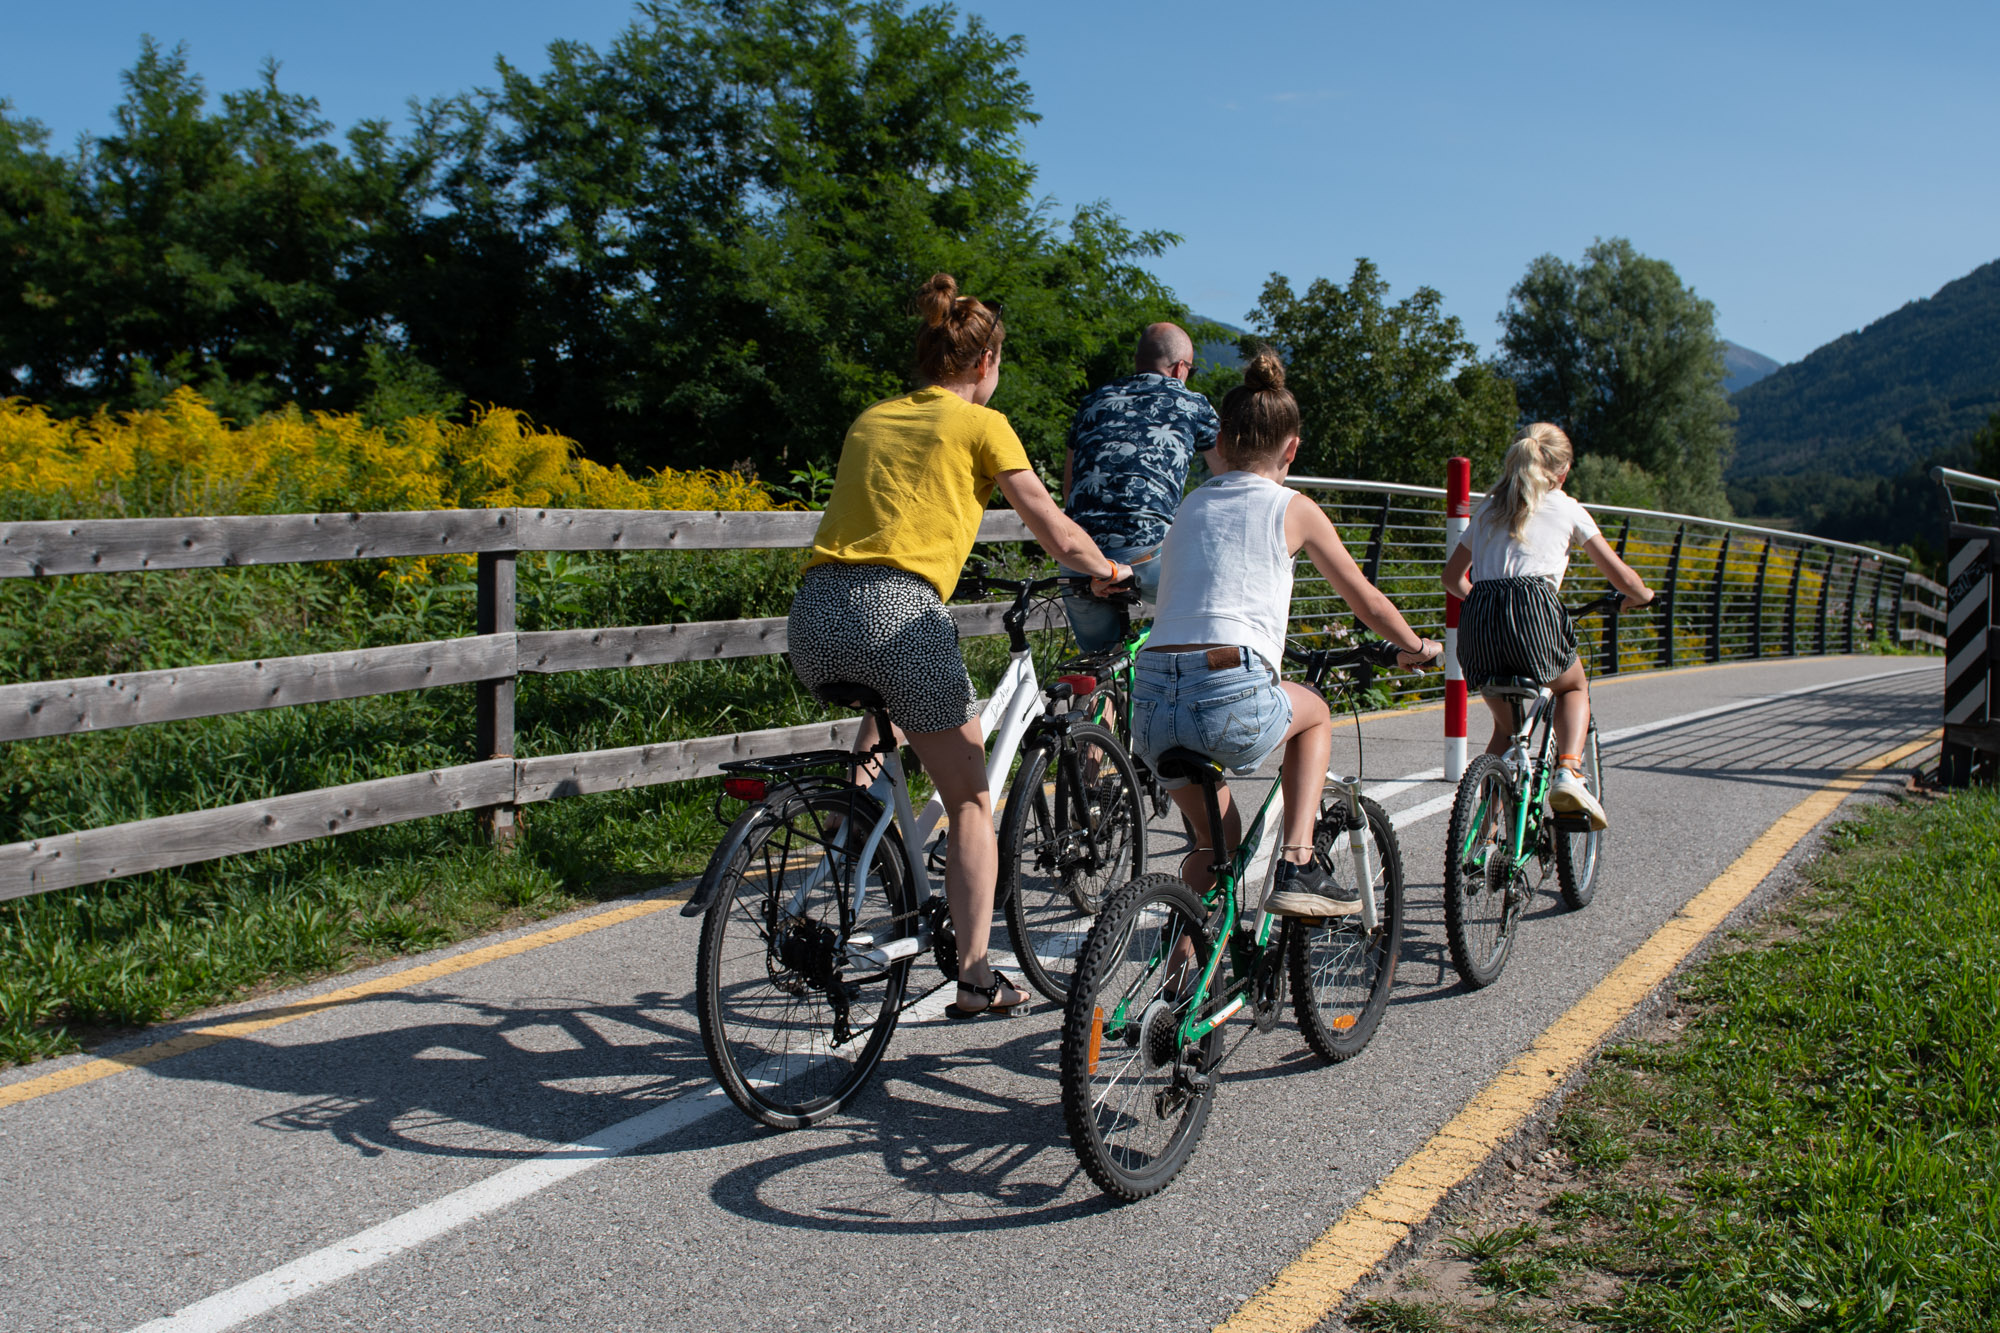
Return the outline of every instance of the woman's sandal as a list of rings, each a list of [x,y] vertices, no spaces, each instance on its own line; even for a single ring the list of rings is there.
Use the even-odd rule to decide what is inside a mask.
[[[977,1009],[964,1009],[955,1000],[945,1006],[944,1013],[950,1019],[965,1019],[983,1016],[1008,1017],[1019,1004],[1027,1001],[1026,993],[1022,991],[1023,999],[1012,1005],[1000,1006],[993,1003],[1002,987],[1020,991],[999,969],[995,968],[991,972],[993,984],[983,987],[971,984],[961,979],[957,982],[959,989],[983,996],[989,1003]]]

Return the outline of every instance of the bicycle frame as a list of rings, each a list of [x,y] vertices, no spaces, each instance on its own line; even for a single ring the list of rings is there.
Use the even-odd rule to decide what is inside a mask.
[[[1257,978],[1257,960],[1267,951],[1276,917],[1260,908],[1251,929],[1230,930],[1228,949],[1216,948],[1202,974],[1187,1017],[1182,1021],[1180,1039],[1184,1045],[1199,1041],[1233,1017],[1244,1005],[1244,993]],[[1240,886],[1266,884],[1283,838],[1266,839],[1266,830],[1282,826],[1284,807],[1283,782],[1275,779],[1226,867],[1217,867],[1217,880],[1203,899],[1213,908],[1219,901],[1226,904],[1234,921],[1241,922]],[[1376,866],[1373,839],[1360,804],[1360,778],[1327,773],[1325,781],[1346,794],[1351,819],[1346,840],[1360,887],[1362,929],[1373,933],[1380,921],[1380,909],[1375,899]],[[1196,1018],[1220,969],[1225,953],[1231,956],[1232,976],[1228,1000],[1207,1017]]]
[[[869,866],[892,825],[898,830],[921,903],[935,895],[924,851],[945,812],[942,799],[935,791],[919,814],[913,808],[899,747],[890,744],[877,752],[880,769],[866,791],[882,806],[854,864]],[[982,740],[990,746],[986,777],[989,791],[999,791],[1010,770],[1022,738],[1040,707],[1042,691],[1024,631],[1010,623],[1010,660],[1007,670],[979,716]],[[800,914],[810,894],[830,872],[830,857],[804,877],[785,908],[792,915]],[[856,875],[849,919],[858,921],[865,898],[866,876]],[[908,952],[913,954],[928,946],[928,928],[920,923],[917,936],[909,938]],[[894,959],[879,949],[865,956],[879,965]]]
[[[1524,869],[1529,858],[1536,854],[1539,840],[1530,840],[1529,810],[1538,812],[1532,830],[1540,830],[1540,813],[1552,777],[1548,753],[1553,743],[1552,690],[1544,685],[1532,701],[1523,705],[1517,696],[1512,701],[1517,710],[1517,721],[1510,744],[1500,757],[1519,796],[1513,813],[1509,853],[1515,871]],[[1532,755],[1530,749],[1537,726],[1542,728],[1541,742]],[[1484,811],[1474,822],[1475,829],[1484,825]]]

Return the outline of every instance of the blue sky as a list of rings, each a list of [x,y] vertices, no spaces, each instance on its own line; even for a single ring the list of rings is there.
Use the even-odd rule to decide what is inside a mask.
[[[2000,5],[1987,4],[1641,5],[1284,2],[1237,9],[1167,0],[1144,9],[1085,0],[977,0],[960,6],[1029,41],[1023,65],[1043,117],[1026,141],[1045,192],[1063,208],[1102,197],[1135,226],[1170,229],[1186,238],[1156,269],[1198,311],[1240,323],[1269,272],[1345,280],[1357,255],[1376,260],[1397,297],[1428,283],[1477,341],[1490,346],[1507,291],[1538,253],[1576,258],[1595,236],[1626,235],[1716,303],[1725,336],[1789,361],[2000,255]],[[626,0],[531,4],[513,0],[347,0],[331,7],[234,0],[60,5],[8,0],[0,30],[0,95],[50,127],[60,145],[105,127],[142,32],[185,43],[213,93],[250,84],[267,55],[283,62],[282,84],[315,96],[340,126],[371,115],[401,119],[405,102],[491,82],[495,54],[534,70],[553,37],[604,44],[631,16]]]

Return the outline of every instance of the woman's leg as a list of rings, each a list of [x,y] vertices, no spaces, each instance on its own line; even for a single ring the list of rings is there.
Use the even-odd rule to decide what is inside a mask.
[[[964,989],[966,984],[984,987],[994,984],[988,953],[997,877],[998,855],[991,794],[986,783],[984,747],[976,717],[955,729],[911,734],[907,738],[930,775],[949,820],[946,892],[958,951],[961,994],[973,1002],[960,1008],[983,1008],[985,999]],[[1004,986],[991,1002],[1004,1008],[1027,1000],[1026,993]]]
[[[1210,867],[1231,853],[1241,839],[1241,820],[1227,784],[1219,785],[1217,795],[1224,826],[1225,840],[1219,844],[1209,826],[1209,819],[1202,788],[1198,784],[1190,783],[1171,792],[1171,797],[1194,831],[1195,846],[1182,863],[1181,878],[1198,893],[1205,893],[1215,880]]]
[[[1502,755],[1511,743],[1513,724],[1512,711],[1507,701],[1497,698],[1485,698],[1485,702],[1493,718],[1493,730],[1485,751],[1489,755]]]
[[[1581,755],[1590,717],[1588,683],[1580,656],[1550,686],[1554,696],[1554,729],[1558,754]]]
[[[1282,684],[1292,703],[1292,722],[1286,734],[1282,778],[1285,805],[1283,858],[1299,865],[1311,861],[1314,830],[1331,751],[1332,724],[1329,708],[1321,694],[1293,681]]]

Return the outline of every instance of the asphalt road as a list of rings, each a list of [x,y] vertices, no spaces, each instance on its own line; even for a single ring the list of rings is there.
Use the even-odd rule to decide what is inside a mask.
[[[1251,1295],[1790,806],[1843,770],[1937,725],[1943,671],[1933,660],[1857,657],[1704,669],[1600,682],[1596,702],[1607,745],[1612,829],[1596,902],[1573,920],[1547,884],[1501,982],[1478,994],[1458,989],[1443,944],[1438,896],[1444,820],[1438,780],[1392,788],[1409,875],[1411,924],[1394,1003],[1367,1052],[1337,1069],[1312,1058],[1289,1019],[1236,1054],[1196,1158],[1166,1194],[1127,1209],[1107,1206],[1078,1167],[1064,1132],[1055,1073],[1059,1013],[1045,1004],[1012,1019],[952,1025],[934,1017],[943,993],[904,1020],[874,1085],[847,1114],[813,1130],[778,1135],[749,1124],[713,1087],[690,998],[698,923],[664,911],[0,1110],[0,1325],[16,1330],[125,1330],[185,1310],[162,1328],[479,1329],[535,1324],[604,1330],[903,1328],[992,1330],[1207,1329]],[[1438,712],[1369,721],[1366,774],[1377,785],[1439,763]],[[77,1057],[0,1075],[0,1087],[82,1061]],[[351,977],[257,1003],[267,1009],[355,981]],[[1179,835],[1155,837],[1161,870]]]

